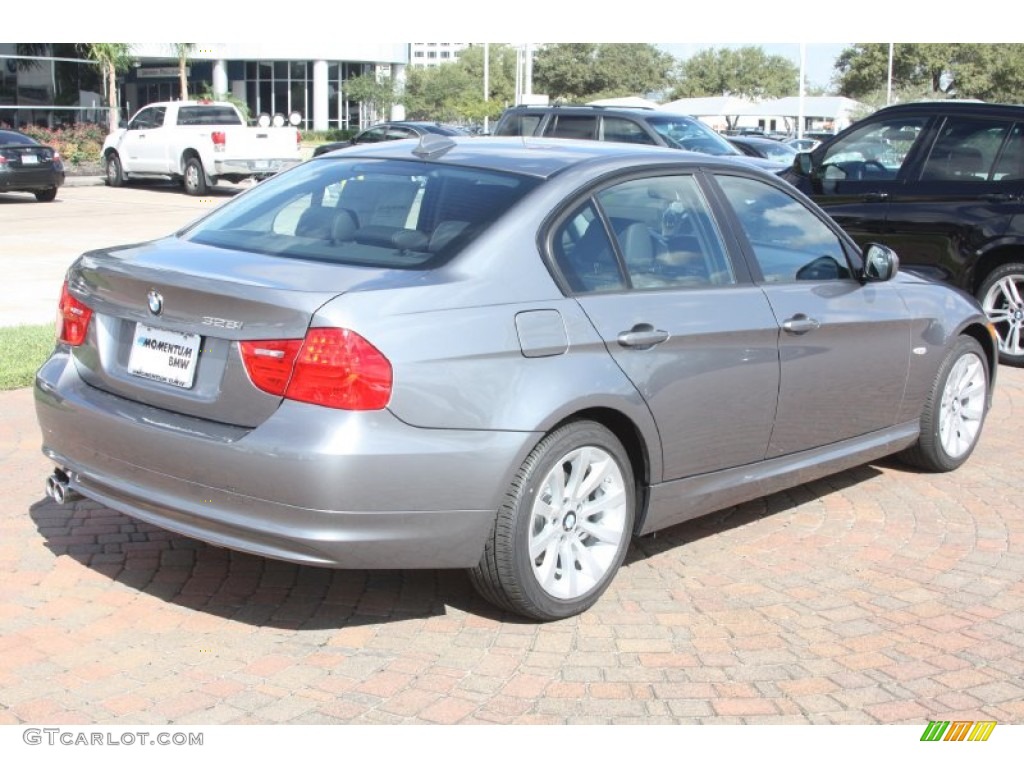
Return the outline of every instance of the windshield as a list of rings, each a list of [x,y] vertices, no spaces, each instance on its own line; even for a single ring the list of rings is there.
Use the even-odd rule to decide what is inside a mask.
[[[269,180],[227,204],[186,231],[183,239],[216,247],[294,258],[387,268],[430,268],[449,259],[539,183],[535,178],[424,162],[325,157],[313,160]]]
[[[675,148],[721,156],[735,156],[743,154],[725,139],[698,120],[684,116],[674,117],[651,116],[647,118],[648,124],[663,137],[668,145]]]

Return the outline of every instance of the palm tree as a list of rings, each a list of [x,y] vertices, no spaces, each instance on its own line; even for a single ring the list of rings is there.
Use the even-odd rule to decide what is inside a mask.
[[[107,81],[108,102],[110,107],[109,114],[109,124],[111,132],[115,132],[119,125],[119,104],[117,94],[117,74],[126,70],[131,66],[133,60],[132,53],[132,45],[127,43],[88,43],[88,56],[97,64]]]
[[[178,60],[181,96],[180,97],[183,101],[188,99],[187,74],[187,64],[190,53],[194,51],[196,47],[196,43],[171,43]]]

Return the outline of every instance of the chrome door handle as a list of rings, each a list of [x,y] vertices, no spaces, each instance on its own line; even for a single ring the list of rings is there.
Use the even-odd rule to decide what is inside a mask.
[[[636,325],[631,330],[618,333],[617,342],[624,347],[643,349],[650,348],[667,340],[670,334],[666,331],[654,329],[651,325],[645,323]]]
[[[786,320],[782,323],[782,328],[787,332],[796,335],[800,335],[816,329],[820,327],[820,322],[801,313]]]

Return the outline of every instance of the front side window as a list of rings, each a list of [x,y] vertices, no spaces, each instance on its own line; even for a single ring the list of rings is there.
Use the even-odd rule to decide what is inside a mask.
[[[676,117],[652,116],[647,118],[647,123],[664,138],[667,145],[674,148],[720,156],[735,156],[743,154],[709,127],[695,119],[683,116]]]
[[[536,132],[541,122],[542,116],[538,114],[513,114],[502,120],[500,125],[495,128],[494,135],[499,136],[533,136]]]
[[[556,229],[553,240],[554,258],[572,291],[580,293],[632,290],[683,289],[735,284],[736,278],[706,201],[695,178],[689,174],[635,179],[603,189]]]
[[[850,279],[853,275],[841,240],[829,227],[802,203],[776,187],[759,180],[743,177],[718,175],[717,180],[736,215],[745,234],[765,282],[788,282]]]
[[[161,127],[163,123],[165,112],[165,107],[151,107],[143,110],[134,117],[128,127],[129,130],[146,130]]]
[[[409,161],[326,159],[308,162],[271,179],[214,212],[183,233],[184,239],[216,247],[293,258],[394,269],[430,269],[455,255],[539,183],[536,179],[511,174]]]
[[[830,191],[829,182],[833,184],[844,181],[878,181],[895,180],[911,150],[920,137],[927,122],[926,117],[902,117],[869,124],[854,131],[828,148],[823,158],[818,172],[826,185],[826,192]]]

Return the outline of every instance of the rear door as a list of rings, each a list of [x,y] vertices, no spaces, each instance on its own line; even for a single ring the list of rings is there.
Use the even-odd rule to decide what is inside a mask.
[[[956,115],[945,119],[929,152],[917,165],[914,179],[904,186],[894,189],[890,199],[884,239],[898,254],[903,265],[962,287],[972,288],[964,273],[978,253],[1006,232],[1014,216],[1024,211],[1024,131],[1021,124],[1008,119]]]
[[[643,396],[656,421],[661,436],[664,472],[665,481],[759,461],[764,457],[774,418],[779,381],[777,344],[778,328],[766,297],[729,258],[698,178],[690,172],[672,175],[644,176],[606,186],[565,216],[552,235],[552,251],[562,277],[598,331],[613,358]]]

